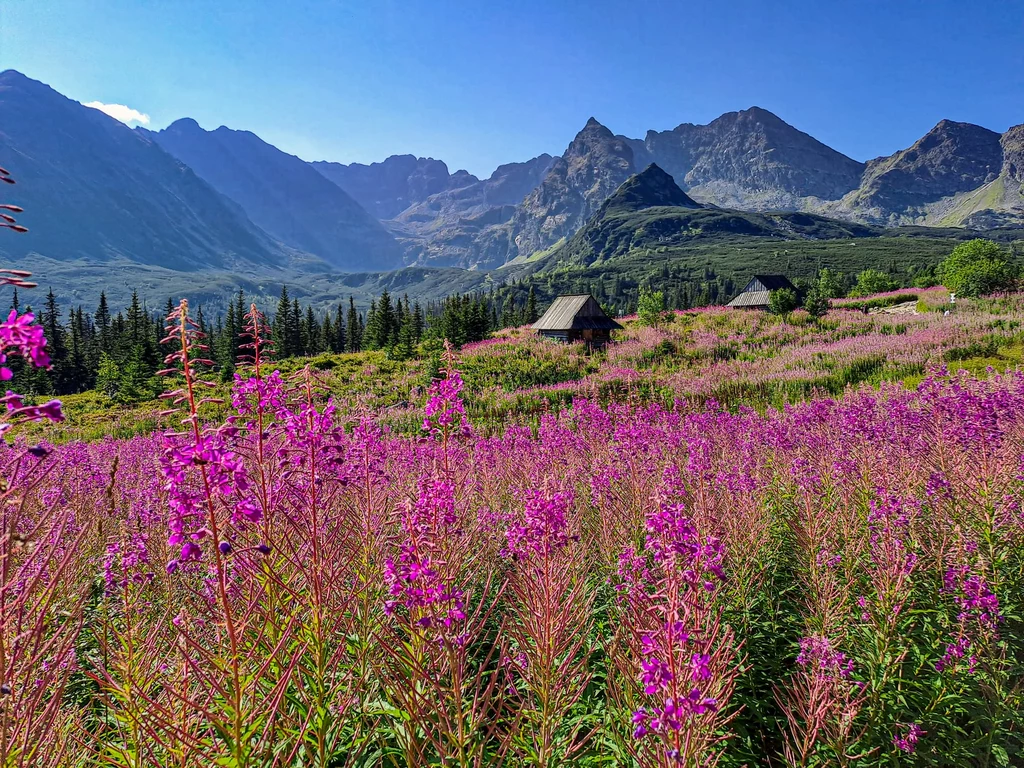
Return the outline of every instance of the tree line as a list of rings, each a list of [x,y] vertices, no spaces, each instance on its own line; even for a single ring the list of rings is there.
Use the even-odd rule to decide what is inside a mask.
[[[537,298],[531,289],[521,302],[492,292],[451,296],[422,305],[406,296],[396,298],[385,290],[362,312],[351,297],[328,311],[319,311],[291,296],[285,286],[270,321],[276,358],[382,350],[395,360],[416,356],[423,341],[446,338],[458,346],[487,338],[494,330],[537,320]],[[164,384],[154,376],[171,350],[160,341],[165,337],[164,319],[175,307],[170,298],[159,312],[148,307],[134,290],[129,307],[115,314],[111,311],[104,292],[92,313],[80,305],[65,312],[50,289],[40,312],[25,304],[15,289],[10,308],[19,312],[33,311],[45,331],[52,366],[49,370],[18,366],[21,360],[13,357],[8,364],[24,383],[26,395],[67,395],[97,389],[118,402],[135,402],[155,397]],[[232,376],[243,345],[248,341],[244,334],[250,302],[242,289],[211,319],[202,305],[196,307],[194,318],[207,338],[214,367],[224,381]]]

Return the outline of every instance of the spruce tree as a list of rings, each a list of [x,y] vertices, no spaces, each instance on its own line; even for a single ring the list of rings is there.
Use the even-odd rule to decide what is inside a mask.
[[[320,352],[334,352],[335,335],[330,312],[326,312],[324,318],[323,323],[320,324],[318,346]]]
[[[302,326],[302,333],[305,355],[313,355],[317,354],[321,351],[319,346],[320,338],[320,328],[311,305],[307,305],[305,316]]]
[[[380,336],[379,323],[376,300],[371,300],[370,307],[366,316],[365,327],[362,335],[362,348],[369,350],[378,349],[379,345],[378,341]]]
[[[272,331],[274,338],[276,351],[279,358],[286,358],[295,354],[291,347],[291,335],[289,331],[289,325],[291,314],[291,303],[286,286],[282,286],[282,290],[274,318]]]
[[[377,303],[377,325],[374,341],[376,348],[386,348],[392,345],[392,341],[397,338],[397,326],[395,310],[388,291],[384,289]]]
[[[332,342],[332,351],[343,354],[346,350],[346,332],[342,305],[339,303],[336,308],[334,325],[333,329],[334,335]]]
[[[217,336],[214,347],[218,364],[225,376],[233,372],[237,358],[237,346],[238,330],[235,303],[229,303],[225,320],[222,330]]]
[[[51,288],[47,296],[43,314],[43,323],[44,331],[47,342],[46,346],[51,360],[50,378],[54,392],[62,395],[73,391],[70,375],[66,331],[60,319],[60,310]]]
[[[303,328],[301,307],[297,298],[293,298],[292,303],[292,307],[288,319],[288,331],[290,338],[290,345],[293,355],[299,356],[304,354],[306,347],[306,341],[303,337]]]
[[[533,286],[531,284],[527,299],[525,314],[525,324],[534,324],[539,318],[535,291]]]
[[[346,327],[348,331],[347,346],[347,351],[352,352],[358,352],[361,348],[360,318],[354,303],[354,298],[350,296]]]
[[[101,292],[98,306],[95,315],[95,323],[99,347],[100,351],[110,354],[113,350],[111,336],[111,316],[105,294],[105,292]]]
[[[419,344],[422,339],[425,327],[425,320],[422,310],[418,301],[414,303],[412,315],[412,325],[415,343]]]

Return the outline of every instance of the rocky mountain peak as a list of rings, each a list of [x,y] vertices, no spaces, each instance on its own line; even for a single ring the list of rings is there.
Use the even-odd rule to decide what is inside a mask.
[[[919,216],[921,207],[940,199],[972,190],[996,178],[1003,166],[1003,152],[999,134],[977,125],[943,119],[909,148],[869,162],[858,190],[846,203],[855,212],[862,211],[869,217],[881,218],[895,215]]]
[[[672,176],[655,164],[651,164],[645,170],[630,177],[618,189],[606,202],[605,206],[610,210],[638,211],[646,208],[662,206],[693,208],[703,207],[679,188]]]
[[[1002,172],[1010,179],[1014,181],[1024,183],[1024,124],[1012,127],[1003,134],[1000,141],[1003,154],[1003,161]]]

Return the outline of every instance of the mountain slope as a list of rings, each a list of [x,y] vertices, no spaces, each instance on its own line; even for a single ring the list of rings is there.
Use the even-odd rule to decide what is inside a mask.
[[[775,238],[781,240],[820,240],[877,236],[884,230],[798,212],[755,213],[701,206],[680,189],[669,174],[653,164],[642,172],[629,178],[565,244],[543,257],[543,270],[570,265],[588,266],[661,250],[690,246],[698,241],[719,238]]]
[[[999,134],[972,124],[943,120],[909,148],[868,162],[859,187],[843,198],[838,208],[863,220],[894,224],[917,220],[926,214],[926,205],[976,189],[996,179],[1002,165],[1002,153]]]
[[[481,247],[484,263],[495,266],[515,260],[551,246],[561,239],[572,235],[635,170],[633,152],[627,141],[615,135],[591,116],[585,126],[575,137],[561,157],[555,159],[541,183],[516,208],[512,217],[505,226],[485,232]]]
[[[671,174],[684,190],[700,201],[755,210],[783,207],[800,208],[802,198],[835,199],[857,187],[864,166],[791,126],[766,109],[753,108],[724,114],[707,125],[682,124],[670,131],[650,131],[642,143],[641,153]]]
[[[192,119],[181,119],[158,133],[146,132],[167,151],[187,165],[217,190],[240,205],[252,221],[286,245],[317,256],[334,268],[344,271],[359,271],[395,268],[402,265],[402,249],[378,221],[359,206],[351,197],[305,162],[268,144],[252,133],[220,127],[214,131],[205,131]]]
[[[454,175],[450,174],[447,165],[441,161],[430,158],[417,158],[412,155],[394,155],[381,162],[368,165],[353,163],[348,165],[332,162],[316,161],[311,164],[316,170],[342,189],[365,209],[379,219],[391,219],[413,205],[454,186],[462,186],[478,179],[463,170]]]
[[[17,264],[28,252],[61,262],[82,261],[155,265],[186,271],[210,268],[272,268],[286,261],[282,250],[214,189],[153,142],[97,110],[88,108],[11,69],[0,74],[0,157],[19,183],[10,190],[9,201],[27,209],[18,219],[31,230],[27,235],[0,240],[0,248]]]
[[[504,223],[512,216],[514,206],[539,184],[550,165],[552,158],[545,154],[522,163],[510,163],[498,167],[488,179],[482,180],[462,169],[451,175],[442,161],[408,155],[393,156],[380,163],[347,165],[318,161],[311,164],[317,171],[349,193],[366,209],[376,215],[404,246],[407,261],[436,266],[476,267],[479,262],[479,250],[475,243],[482,233],[495,225]]]
[[[598,215],[606,215],[610,212],[633,212],[653,207],[664,206],[696,209],[703,207],[682,191],[671,176],[655,164],[650,164],[645,170],[629,178],[604,202]]]
[[[552,165],[553,157],[544,154],[525,162],[501,165],[486,181],[475,180],[433,195],[404,211],[393,220],[385,223],[416,255],[419,263],[437,266],[457,266],[470,268],[480,266],[482,258],[479,243],[483,236],[506,222],[513,216],[516,204],[538,186]]]

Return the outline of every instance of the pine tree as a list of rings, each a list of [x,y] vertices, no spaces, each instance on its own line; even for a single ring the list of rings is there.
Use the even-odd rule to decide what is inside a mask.
[[[335,335],[331,318],[331,313],[327,312],[324,317],[324,321],[320,325],[320,330],[317,348],[322,352],[334,352]]]
[[[533,286],[531,284],[527,299],[525,314],[525,324],[534,324],[539,318],[535,291]]]
[[[370,307],[367,313],[364,332],[362,334],[362,343],[361,345],[363,349],[372,350],[380,348],[378,342],[380,334],[376,300],[371,300]]]
[[[112,352],[112,342],[110,333],[111,329],[111,317],[106,298],[105,292],[101,292],[99,303],[95,315],[95,324],[98,337],[98,342],[100,350],[108,353]]]
[[[398,333],[397,341],[394,347],[396,357],[401,360],[410,359],[413,355],[416,342],[415,337],[415,333],[412,315],[409,313],[403,313],[403,321]]]
[[[145,337],[144,330],[144,315],[137,291],[133,291],[131,301],[126,318],[128,335],[127,339],[122,340],[126,350],[130,350],[141,346]]]
[[[306,339],[303,338],[303,328],[301,307],[297,298],[293,298],[292,305],[288,320],[288,330],[290,337],[290,345],[294,355],[303,355],[307,346]]]
[[[343,353],[346,351],[346,332],[342,305],[339,303],[336,308],[334,327],[334,336],[331,343],[332,352]]]
[[[361,339],[360,318],[354,303],[354,298],[350,296],[346,327],[348,330],[347,347],[347,351],[352,352],[359,352],[361,348]]]
[[[291,347],[291,335],[289,331],[289,325],[291,314],[291,303],[286,286],[283,285],[272,328],[278,358],[289,357],[297,353]]]
[[[90,372],[88,368],[84,334],[84,324],[80,312],[72,310],[70,314],[70,331],[68,335],[68,377],[72,392],[82,392],[91,387]]]
[[[412,318],[412,324],[415,343],[419,344],[422,339],[425,327],[425,321],[422,309],[418,301],[414,303]]]
[[[320,337],[320,328],[311,305],[307,305],[305,317],[302,326],[302,333],[305,355],[313,355],[317,354],[321,351],[319,347]]]
[[[43,316],[43,325],[49,354],[51,361],[50,379],[52,383],[53,391],[62,395],[74,391],[70,376],[66,331],[60,319],[60,310],[51,288],[47,296]]]
[[[392,341],[397,338],[397,328],[395,311],[388,291],[384,289],[377,303],[377,327],[374,342],[376,348],[387,348],[392,346]]]
[[[196,322],[198,326],[199,332],[203,334],[204,339],[209,339],[208,327],[203,312],[202,304],[197,307]],[[120,318],[120,313],[118,317]]]
[[[235,318],[236,324],[235,333],[232,342],[232,359],[236,362],[243,352],[242,346],[246,341],[242,335],[245,331],[245,327],[246,323],[245,319],[248,309],[245,300],[244,290],[240,288],[235,300]]]
[[[234,303],[229,303],[225,321],[221,332],[217,335],[214,347],[216,352],[215,358],[222,372],[222,378],[226,379],[234,370],[237,357],[238,326],[235,307]]]
[[[97,365],[96,388],[108,397],[112,399],[116,400],[120,386],[120,368],[116,360],[111,355],[101,351]]]

